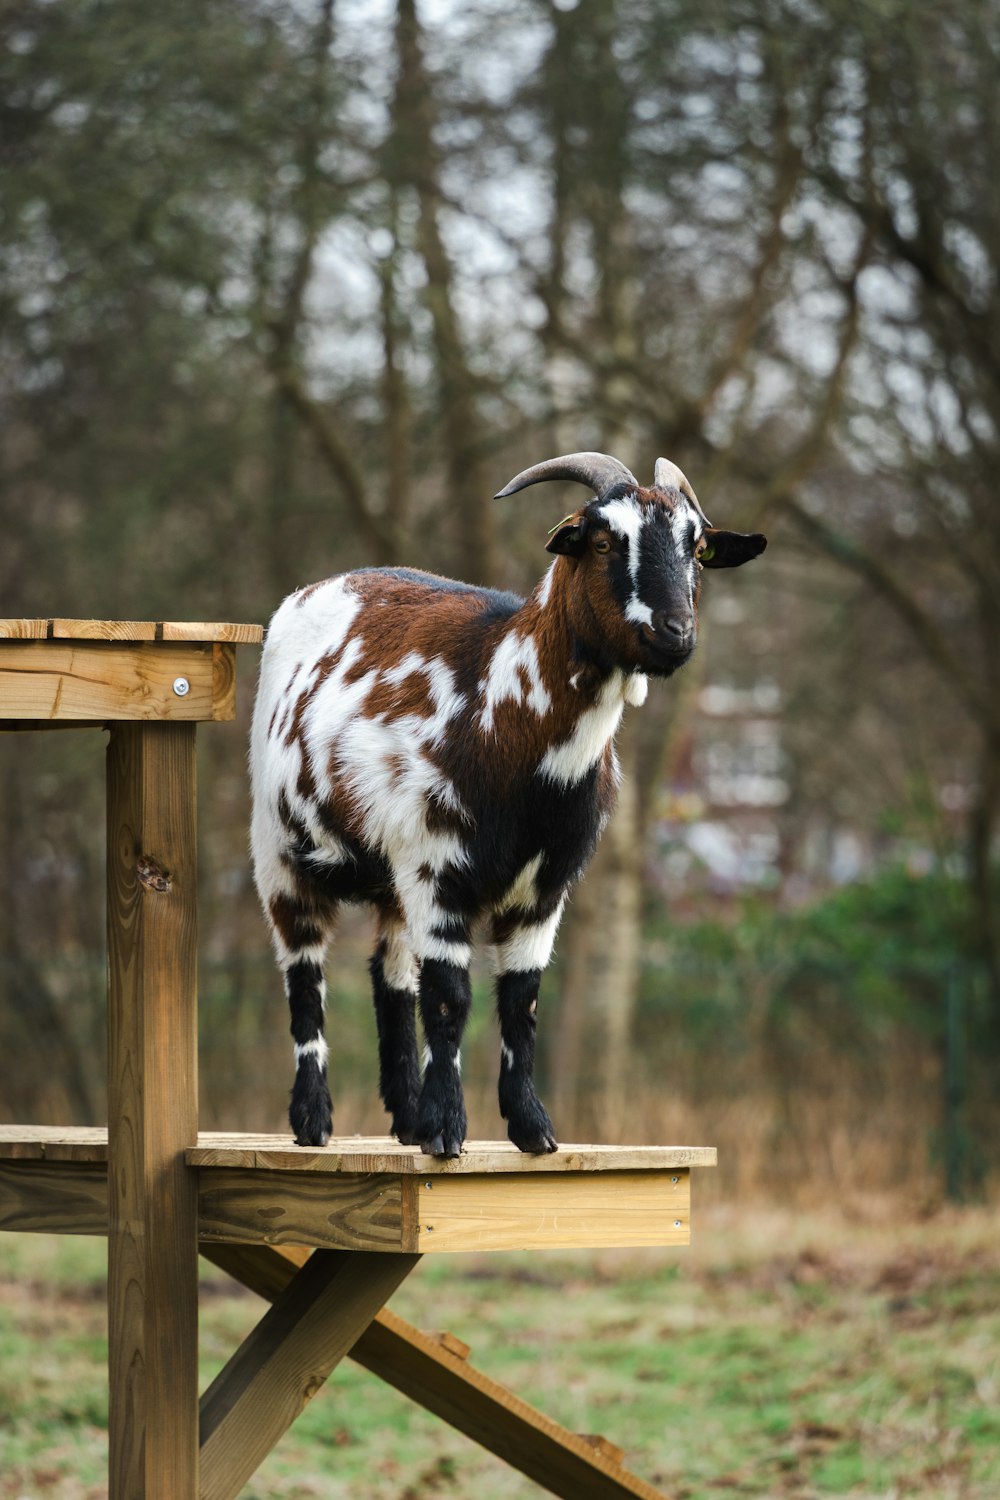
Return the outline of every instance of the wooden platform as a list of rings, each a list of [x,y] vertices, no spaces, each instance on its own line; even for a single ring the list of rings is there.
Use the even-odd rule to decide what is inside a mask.
[[[302,1150],[282,1136],[202,1134],[184,1158],[197,1177],[197,1232],[199,1241],[411,1253],[684,1245],[690,1240],[690,1167],[714,1165],[714,1148],[569,1145],[548,1156],[527,1156],[503,1142],[471,1142],[460,1158],[443,1161],[384,1137],[335,1139],[326,1149]],[[107,1233],[107,1131],[0,1127],[0,1228],[65,1233]]]
[[[659,1492],[623,1467],[623,1452],[605,1439],[568,1432],[469,1364],[467,1345],[447,1334],[424,1334],[384,1306],[424,1253],[687,1244],[690,1236],[690,1170],[715,1164],[714,1148],[568,1145],[549,1157],[527,1157],[505,1143],[472,1142],[457,1160],[440,1161],[384,1138],[337,1139],[324,1149],[298,1150],[287,1136],[199,1135],[197,1125],[197,954],[195,725],[234,716],[236,645],[260,642],[261,627],[203,623],[24,619],[0,621],[0,730],[107,727],[108,1130],[0,1126],[0,1229],[108,1236],[109,1500],[232,1500],[340,1360],[349,1356],[565,1500],[657,1499]],[[273,1304],[198,1400],[198,1253]]]

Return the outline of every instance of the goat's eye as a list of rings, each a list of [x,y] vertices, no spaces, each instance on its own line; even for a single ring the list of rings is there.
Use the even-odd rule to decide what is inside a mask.
[[[611,552],[611,543],[609,539],[601,537],[594,540],[594,550],[599,553],[605,554]]]

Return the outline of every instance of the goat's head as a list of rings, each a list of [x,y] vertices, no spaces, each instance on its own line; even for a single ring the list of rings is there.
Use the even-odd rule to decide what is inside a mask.
[[[702,568],[736,567],[760,554],[767,544],[764,535],[735,533],[711,526],[683,472],[662,457],[656,461],[653,487],[643,488],[625,466],[607,454],[582,452],[551,459],[521,472],[498,493],[497,499],[544,480],[577,480],[593,490],[595,498],[553,528],[547,549],[567,559],[570,576],[564,581],[576,627],[586,635],[598,633],[617,665],[657,675],[668,675],[689,658],[697,640],[697,609]]]

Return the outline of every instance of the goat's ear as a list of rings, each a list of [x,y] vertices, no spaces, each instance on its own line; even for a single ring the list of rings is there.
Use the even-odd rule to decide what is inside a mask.
[[[765,550],[767,543],[766,537],[759,533],[743,534],[710,527],[703,533],[707,545],[699,560],[705,568],[728,568],[740,566],[758,556]]]
[[[550,553],[579,557],[584,552],[587,527],[587,518],[579,512],[565,518],[550,531],[546,549]]]

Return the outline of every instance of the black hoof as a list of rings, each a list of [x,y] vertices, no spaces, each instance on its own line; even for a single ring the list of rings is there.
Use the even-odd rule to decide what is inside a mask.
[[[418,1108],[416,1135],[425,1154],[438,1157],[451,1158],[460,1156],[467,1129],[467,1116],[457,1076],[450,1068],[443,1081],[440,1076],[428,1071]]]
[[[508,1134],[512,1142],[518,1149],[527,1154],[549,1154],[558,1150],[558,1143],[553,1135],[547,1132],[541,1135],[521,1134],[516,1135],[513,1129],[509,1127]]]
[[[424,1154],[442,1159],[451,1159],[459,1157],[462,1153],[462,1141],[453,1139],[447,1140],[441,1135],[437,1135],[432,1140],[421,1142],[421,1149]]]
[[[289,1119],[296,1144],[300,1146],[325,1146],[331,1137],[333,1127],[331,1102],[329,1092],[325,1085],[313,1086],[300,1089],[297,1084],[293,1090],[289,1112]]]
[[[531,1092],[521,1096],[511,1108],[503,1111],[507,1119],[509,1140],[521,1151],[530,1154],[550,1154],[558,1149],[554,1128],[547,1112],[535,1093]],[[501,1106],[508,1101],[501,1099]]]

